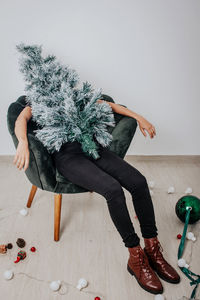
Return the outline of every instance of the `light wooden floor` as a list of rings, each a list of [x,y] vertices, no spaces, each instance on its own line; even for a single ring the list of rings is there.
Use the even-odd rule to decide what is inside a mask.
[[[26,204],[31,185],[23,170],[19,171],[12,163],[13,157],[3,155],[0,159],[0,181],[1,187],[0,210],[0,244],[11,242],[14,247],[5,254],[0,254],[0,299],[13,300],[34,300],[39,299],[44,300],[59,299],[82,300],[93,300],[97,295],[103,300],[141,300],[154,299],[154,295],[147,292],[140,287],[134,278],[127,271],[128,250],[124,246],[120,236],[113,224],[109,214],[106,202],[104,197],[94,192],[90,193],[63,195],[62,208],[60,242],[53,241],[53,232],[54,202],[52,193],[38,190],[28,216],[24,217],[18,213]],[[147,179],[155,181],[153,200],[158,230],[158,237],[164,250],[163,255],[177,270],[181,277],[181,283],[174,285],[161,280],[164,287],[164,295],[166,300],[178,300],[184,295],[189,297],[194,286],[190,287],[189,280],[180,270],[177,265],[177,251],[180,240],[177,240],[176,235],[183,232],[183,224],[177,217],[175,213],[175,205],[179,198],[184,195],[185,189],[189,186],[193,188],[193,195],[200,196],[200,160],[198,156],[192,157],[162,157],[126,156],[125,159],[143,173]],[[191,265],[190,270],[200,275],[200,258],[199,254],[200,244],[200,223],[188,225],[188,231],[193,231],[197,238],[196,242],[187,241],[183,257]],[[130,193],[124,189],[127,201],[127,205],[135,228],[141,240],[141,245],[144,246],[139,226],[138,220],[134,218],[135,214]],[[19,249],[16,244],[17,237],[23,237],[27,244],[25,248],[27,255],[25,260],[15,264],[16,255]],[[67,293],[62,295],[49,289],[48,281],[60,280],[71,284],[67,292],[66,285],[62,286],[60,293]],[[75,288],[80,277],[86,278],[90,284],[80,292]],[[11,281],[4,280],[3,275],[4,271],[13,268],[15,275]],[[172,185],[176,188],[176,193],[168,195],[167,188]],[[38,250],[34,254],[28,249],[33,245]],[[200,287],[197,291],[197,298],[200,298]],[[16,274],[22,272],[28,275]],[[95,292],[90,294],[85,291]]]

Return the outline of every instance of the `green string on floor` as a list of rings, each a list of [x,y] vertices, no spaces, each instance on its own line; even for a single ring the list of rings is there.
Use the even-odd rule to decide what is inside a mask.
[[[200,282],[200,275],[198,275],[196,274],[184,267],[179,267],[184,274],[191,280],[190,285],[196,285],[194,288],[190,297],[190,299],[195,299],[196,291],[197,288]],[[179,260],[182,256],[182,255],[184,248],[185,241],[187,229],[189,221],[190,216],[190,212],[192,208],[193,207],[186,207],[187,213],[186,211],[185,223],[182,236],[179,247],[178,252],[178,258]],[[196,280],[190,276],[190,275],[199,277]]]

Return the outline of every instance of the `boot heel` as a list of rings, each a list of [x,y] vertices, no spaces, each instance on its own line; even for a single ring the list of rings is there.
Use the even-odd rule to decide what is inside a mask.
[[[127,263],[127,269],[130,274],[135,276],[134,272],[132,270]]]

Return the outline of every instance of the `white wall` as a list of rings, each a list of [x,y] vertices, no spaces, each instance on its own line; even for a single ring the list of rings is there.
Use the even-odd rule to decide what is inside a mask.
[[[157,135],[154,139],[144,137],[138,126],[136,134],[127,154],[155,155],[160,154],[200,154],[199,127],[199,120],[200,106],[199,102],[200,86],[200,0],[194,0],[89,0],[57,0],[23,0],[13,1],[1,1],[0,13],[1,53],[0,57],[1,103],[1,143],[0,154],[15,154],[15,148],[7,128],[6,117],[8,106],[24,93],[25,84],[19,69],[18,61],[19,55],[14,46],[20,42],[43,44],[43,55],[51,53],[56,55],[63,64],[67,64],[77,70],[82,81],[88,80],[96,88],[102,87],[104,93],[113,97],[116,103],[122,103],[132,110],[142,115],[156,127]]]

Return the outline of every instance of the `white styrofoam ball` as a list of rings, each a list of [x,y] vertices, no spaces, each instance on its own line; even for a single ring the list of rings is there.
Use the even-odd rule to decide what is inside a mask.
[[[20,214],[24,216],[26,216],[28,214],[28,210],[25,208],[24,208],[20,210]]]
[[[187,187],[186,191],[185,189],[185,194],[191,194],[192,192],[192,188],[191,187]]]
[[[165,299],[163,295],[162,294],[158,294],[153,298],[156,300],[164,300]]]
[[[153,194],[155,193],[151,190],[149,190],[151,196],[155,195]]]
[[[178,260],[178,266],[180,267],[184,267],[186,263],[185,259],[181,258]]]
[[[148,184],[149,187],[152,188],[155,186],[155,182],[153,181],[149,181]]]
[[[192,240],[194,243],[196,241],[196,237],[192,237],[191,241]]]
[[[174,193],[175,192],[175,188],[172,186],[169,187],[167,193],[168,191],[168,195],[170,193]]]
[[[14,274],[12,270],[6,270],[4,273],[4,277],[6,280],[10,280],[13,276]]]
[[[87,280],[83,278],[80,278],[78,282],[78,283],[77,287],[76,285],[77,289],[81,290],[83,288],[87,286]]]
[[[194,237],[194,234],[192,232],[188,232],[186,235],[187,239],[190,240]]]
[[[62,281],[58,280],[56,281],[52,281],[50,284],[50,288],[54,291],[56,291],[60,288],[61,282]]]

